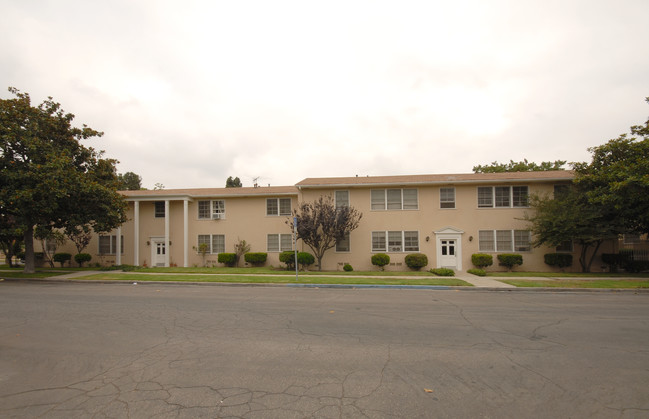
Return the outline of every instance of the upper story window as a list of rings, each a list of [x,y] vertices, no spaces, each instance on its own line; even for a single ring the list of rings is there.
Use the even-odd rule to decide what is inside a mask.
[[[440,189],[440,208],[453,209],[455,208],[455,187],[444,187]]]
[[[276,216],[291,215],[291,198],[268,198],[266,201],[266,215],[271,216]]]
[[[155,209],[154,214],[155,218],[164,218],[165,216],[165,202],[163,201],[155,201]]]
[[[627,233],[623,235],[623,243],[626,244],[639,244],[643,242],[643,238],[640,234],[636,234]]]
[[[349,206],[349,191],[345,190],[337,190],[339,191],[335,191],[335,207],[338,208],[346,206]]]
[[[514,208],[529,207],[529,198],[528,186],[500,186],[490,187],[478,187],[478,208]]]
[[[417,189],[371,189],[371,210],[418,210],[418,193]]]
[[[204,201],[198,201],[198,219],[220,219],[225,218],[225,200],[206,200]]]

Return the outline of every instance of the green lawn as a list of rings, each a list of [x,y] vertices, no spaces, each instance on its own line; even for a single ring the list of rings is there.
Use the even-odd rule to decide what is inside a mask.
[[[0,270],[0,278],[44,278],[53,277],[64,274],[70,271],[38,271],[32,274],[27,274],[23,273],[22,269],[18,270],[13,268],[11,271],[5,270]]]
[[[277,276],[295,276],[295,271],[275,268],[263,267],[255,267],[233,268],[224,267],[206,268],[193,267],[187,268],[176,267],[170,268],[157,267],[153,268],[138,268],[135,272],[150,273],[193,273],[216,274],[271,274]],[[400,271],[396,272],[392,271],[354,271],[350,272],[340,271],[322,271],[313,270],[309,271],[300,271],[299,276],[321,275],[332,276],[342,275],[347,276],[412,276],[416,277],[421,276],[428,277],[432,275],[430,272],[424,270],[420,271]]]
[[[515,277],[548,278],[649,278],[649,272],[639,273],[592,273],[570,272],[515,272],[488,272],[487,277]]]
[[[502,280],[502,282],[519,287],[537,287],[560,288],[599,288],[622,289],[649,288],[649,280],[645,279],[603,279],[583,280],[569,279],[547,280],[525,279],[513,279],[509,280]]]
[[[346,277],[332,275],[328,272],[322,274],[327,276],[300,275],[297,282],[294,275],[212,275],[190,274],[164,274],[158,275],[152,274],[126,273],[120,274],[107,272],[82,278],[90,280],[115,280],[131,282],[154,281],[210,282],[249,283],[274,283],[287,284],[291,283],[306,284],[347,284],[370,285],[423,285],[446,286],[470,286],[472,285],[460,279],[435,277],[430,274],[426,278],[414,276],[408,279],[384,277],[362,277],[358,276]]]

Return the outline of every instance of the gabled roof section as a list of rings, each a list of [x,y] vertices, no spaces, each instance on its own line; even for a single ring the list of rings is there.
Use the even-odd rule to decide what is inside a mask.
[[[212,198],[272,196],[297,196],[299,190],[294,186],[273,186],[271,187],[249,187],[227,188],[205,188],[183,189],[142,190],[130,191],[119,191],[127,200],[152,200],[175,199]]]
[[[389,186],[412,185],[441,185],[464,184],[497,183],[524,183],[547,182],[562,182],[571,181],[575,176],[573,171],[561,170],[557,171],[517,172],[493,173],[447,174],[410,175],[392,176],[344,177],[316,178],[306,178],[295,185],[299,188],[323,188],[346,187]]]

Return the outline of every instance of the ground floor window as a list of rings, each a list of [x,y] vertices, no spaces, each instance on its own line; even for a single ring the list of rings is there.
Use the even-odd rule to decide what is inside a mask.
[[[99,235],[99,245],[98,254],[103,255],[112,255],[116,254],[117,239],[117,235]],[[120,254],[124,254],[124,240],[123,236],[121,236]]]
[[[526,252],[531,250],[531,232],[528,230],[480,230],[478,235],[479,239],[479,251],[484,252],[510,252],[514,251],[521,252]]]
[[[274,252],[289,251],[293,250],[292,245],[292,234],[267,234],[267,252]]]
[[[197,249],[200,254],[202,248],[206,249],[205,252],[206,253],[216,254],[225,252],[225,235],[220,234],[216,234],[212,235],[207,234],[205,235],[198,235],[197,245]]]
[[[372,234],[372,252],[419,252],[419,240],[418,231],[374,231]]]
[[[336,252],[349,252],[350,250],[350,236],[348,232],[343,239],[337,241],[336,244]]]

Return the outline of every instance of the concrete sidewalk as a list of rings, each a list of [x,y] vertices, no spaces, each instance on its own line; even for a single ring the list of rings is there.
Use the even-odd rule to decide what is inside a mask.
[[[475,287],[482,288],[516,288],[515,286],[490,278],[486,277],[482,277],[470,274],[464,271],[456,271],[454,277],[458,279],[462,280],[471,284]]]

